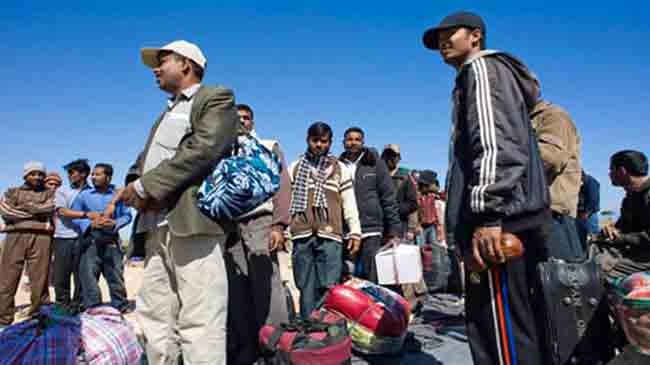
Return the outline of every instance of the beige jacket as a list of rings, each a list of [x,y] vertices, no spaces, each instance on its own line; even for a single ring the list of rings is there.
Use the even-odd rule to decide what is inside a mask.
[[[576,126],[567,112],[558,106],[542,100],[536,104],[531,113],[531,120],[537,136],[541,156],[550,188],[551,202],[551,208],[554,212],[570,216],[575,218],[577,214],[578,196],[581,184],[581,141]]]

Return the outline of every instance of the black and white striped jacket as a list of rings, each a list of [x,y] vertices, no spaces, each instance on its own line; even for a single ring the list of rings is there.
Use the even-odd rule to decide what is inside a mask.
[[[547,214],[550,198],[543,167],[534,133],[529,117],[529,112],[537,101],[539,93],[534,77],[522,62],[507,54],[496,51],[482,51],[464,63],[457,74],[453,96],[452,132],[450,146],[450,161],[447,179],[447,202],[446,219],[449,243],[464,246],[468,243],[474,227],[502,225],[503,230],[513,232],[539,224],[539,218]]]

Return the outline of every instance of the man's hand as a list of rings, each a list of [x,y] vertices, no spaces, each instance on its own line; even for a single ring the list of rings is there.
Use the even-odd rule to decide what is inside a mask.
[[[350,255],[350,256],[355,257],[358,252],[360,248],[361,242],[359,238],[355,237],[351,237],[348,241],[348,243],[347,248]]]
[[[118,192],[115,201],[123,201],[126,205],[134,208],[140,211],[145,211],[147,208],[147,201],[140,198],[135,189],[134,182],[128,184],[125,188]]]
[[[410,241],[414,241],[415,240],[415,236],[414,232],[410,232],[410,231],[406,233],[406,240]]]
[[[487,268],[488,264],[500,264],[505,262],[505,256],[501,249],[501,238],[502,230],[500,226],[495,226],[491,227],[477,227],[473,233],[472,242],[472,255],[475,262],[481,270]]]
[[[91,220],[95,220],[101,217],[101,213],[95,212],[86,212],[85,214],[87,218]]]
[[[609,224],[609,225],[604,226],[601,232],[602,235],[607,239],[611,241],[616,241],[616,240],[620,235],[620,231],[615,227],[613,225]]]
[[[269,239],[269,251],[272,252],[276,250],[280,250],[284,249],[285,238],[283,232],[273,229],[271,232]]]
[[[640,346],[646,348],[650,348],[650,314],[645,314],[641,316],[636,318],[627,318],[628,326],[630,332],[630,336],[638,341]]]

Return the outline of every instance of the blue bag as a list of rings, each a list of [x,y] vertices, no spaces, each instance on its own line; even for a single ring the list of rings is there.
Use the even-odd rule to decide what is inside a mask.
[[[253,136],[241,137],[232,156],[221,160],[211,174],[207,176],[199,188],[197,196],[197,204],[201,211],[210,218],[216,220],[224,219],[233,220],[253,210],[268,200],[279,190],[281,166],[279,159],[271,150],[263,145]]]

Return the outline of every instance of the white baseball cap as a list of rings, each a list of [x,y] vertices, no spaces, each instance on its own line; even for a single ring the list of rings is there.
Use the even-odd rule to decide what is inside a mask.
[[[141,48],[141,54],[142,62],[147,66],[151,68],[155,68],[159,66],[158,53],[161,51],[170,51],[185,57],[195,62],[204,70],[208,61],[199,47],[192,43],[182,40],[178,40],[158,48]]]

